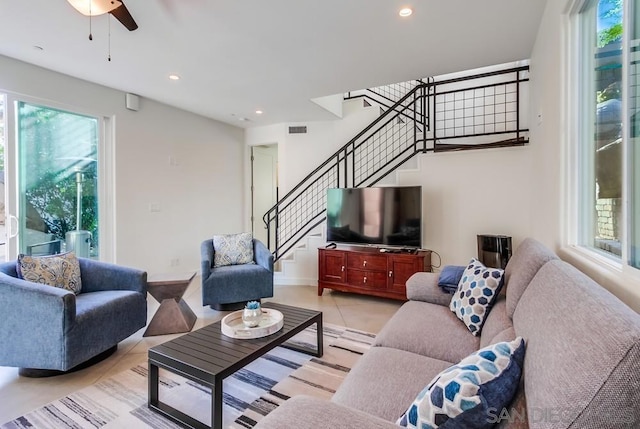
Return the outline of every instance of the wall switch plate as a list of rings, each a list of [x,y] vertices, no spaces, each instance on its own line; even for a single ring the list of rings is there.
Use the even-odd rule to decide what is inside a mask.
[[[149,204],[149,211],[153,213],[161,212],[161,207],[160,203],[156,202],[153,202]]]

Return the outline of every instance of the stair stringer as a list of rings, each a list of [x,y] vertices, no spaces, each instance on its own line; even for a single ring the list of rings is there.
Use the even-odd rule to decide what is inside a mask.
[[[308,234],[292,249],[284,257],[279,260],[280,264],[280,270],[274,273],[274,285],[304,285],[317,286],[318,272],[318,248],[326,245],[325,224],[327,223],[323,222]]]

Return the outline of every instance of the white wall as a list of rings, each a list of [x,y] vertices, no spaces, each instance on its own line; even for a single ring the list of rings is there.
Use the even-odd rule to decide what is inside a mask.
[[[536,173],[536,187],[532,188],[532,196],[537,202],[532,208],[532,235],[552,249],[558,249],[562,242],[564,211],[564,189],[566,185],[564,178],[564,167],[566,163],[566,140],[563,128],[566,123],[563,117],[564,88],[563,83],[564,63],[563,48],[565,36],[563,29],[563,13],[568,0],[548,1],[540,27],[530,64],[531,104],[532,123],[531,132],[532,148],[531,161]]]
[[[247,130],[246,144],[250,146],[274,143],[278,143],[279,165],[279,179],[280,195],[284,195],[301,180],[359,132],[379,115],[379,108],[373,106],[366,108],[362,108],[362,99],[347,101],[343,107],[343,120],[300,123],[290,123],[271,126],[258,127]],[[307,134],[288,134],[288,126],[307,125]]]
[[[489,149],[419,155],[419,167],[414,170],[399,170],[397,176],[399,185],[421,185],[423,189],[423,247],[433,250],[442,257],[442,265],[466,265],[471,257],[477,257],[477,234],[499,234],[511,236],[514,248],[525,238],[531,235],[531,213],[533,202],[530,196],[536,185],[533,175],[531,159],[533,142],[529,146],[497,149]],[[436,266],[439,262],[436,255],[432,261]]]
[[[200,269],[200,242],[216,233],[236,232],[242,229],[244,210],[244,133],[241,129],[143,98],[138,112],[126,110],[123,92],[91,83],[0,56],[0,90],[27,95],[39,99],[44,105],[49,100],[58,105],[65,105],[69,109],[115,118],[115,169],[106,179],[115,182],[115,228],[116,262],[146,270],[152,273]],[[148,206],[158,202],[162,211],[152,214]],[[171,259],[179,259],[179,266],[171,266]],[[170,166],[170,156],[175,161]]]

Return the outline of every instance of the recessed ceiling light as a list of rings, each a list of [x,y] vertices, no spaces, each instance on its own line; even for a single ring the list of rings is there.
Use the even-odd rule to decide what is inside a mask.
[[[411,8],[404,8],[399,11],[399,16],[403,17],[407,17],[411,15],[413,12]]]
[[[264,114],[263,113],[263,111],[261,110],[257,110],[254,112],[258,115]]]
[[[33,46],[34,50],[41,51],[42,51],[45,49],[41,46],[35,45]]]
[[[168,76],[170,80],[174,80],[175,81],[180,80],[180,76],[176,74],[171,74]]]
[[[249,119],[245,117],[238,117],[238,119],[237,117],[238,121],[243,121],[241,122],[249,121]]]

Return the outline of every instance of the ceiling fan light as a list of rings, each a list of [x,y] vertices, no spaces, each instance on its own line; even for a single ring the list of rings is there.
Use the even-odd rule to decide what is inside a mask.
[[[118,0],[67,0],[77,11],[86,16],[95,16],[104,14],[109,12],[119,7],[122,3]]]

